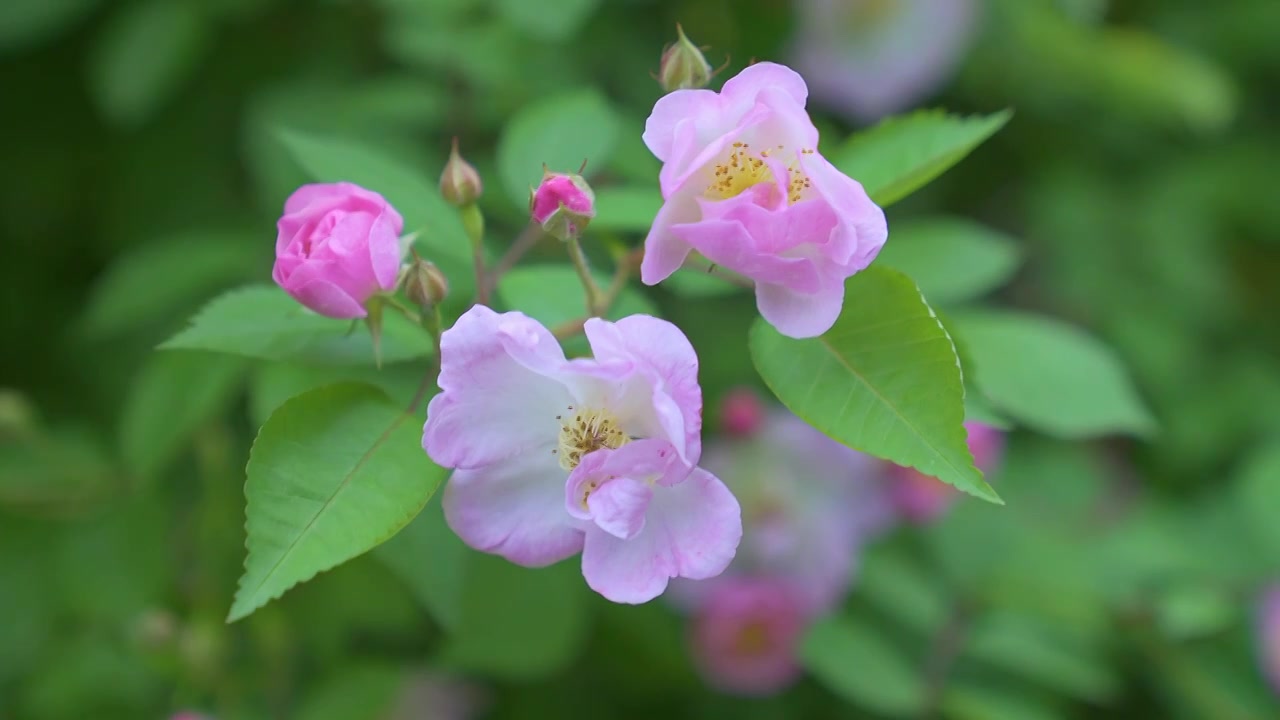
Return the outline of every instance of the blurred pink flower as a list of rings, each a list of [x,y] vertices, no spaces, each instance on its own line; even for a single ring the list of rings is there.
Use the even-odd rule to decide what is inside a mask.
[[[687,607],[699,607],[719,583],[746,576],[771,578],[789,587],[806,615],[824,612],[839,602],[847,591],[854,575],[860,545],[892,524],[894,512],[878,476],[879,462],[835,442],[781,407],[766,413],[760,430],[749,439],[720,441],[708,445],[703,464],[727,483],[741,503],[744,533],[736,558],[722,578],[713,581],[679,582],[673,600]]]
[[[725,434],[734,437],[747,437],[759,432],[764,422],[764,407],[756,392],[747,388],[739,388],[729,392],[722,398],[720,408],[721,426]]]
[[[387,720],[467,720],[478,716],[488,702],[481,688],[454,677],[431,671],[416,672],[407,680],[398,700]]]
[[[373,294],[395,288],[401,257],[399,235],[403,228],[403,218],[381,195],[350,183],[303,185],[286,200],[283,216],[279,219],[273,280],[299,302],[319,314],[339,319],[360,318],[367,316],[365,304]]]
[[[907,520],[917,523],[927,523],[935,520],[945,512],[959,495],[959,491],[937,479],[910,468],[892,465],[889,472],[889,488],[896,508]],[[976,465],[985,474],[991,474],[997,470],[1003,455],[1004,435],[999,429],[974,421],[969,421],[964,424],[968,434],[968,444]]]
[[[979,7],[975,0],[801,0],[795,4],[798,10],[797,29],[791,55],[796,68],[808,78],[814,101],[858,120],[869,121],[906,109],[927,96],[948,78],[962,59],[977,26]]]
[[[842,309],[845,279],[870,265],[888,236],[884,215],[858,182],[846,176],[816,152],[819,136],[805,109],[807,90],[804,80],[791,69],[772,63],[758,63],[727,81],[720,93],[704,90],[678,90],[659,99],[646,123],[643,141],[664,164],[659,177],[664,201],[647,238],[641,272],[643,282],[653,285],[673,274],[694,249],[715,263],[755,280],[757,304],[761,314],[783,334],[794,337],[818,336],[830,328]]]
[[[1259,650],[1262,673],[1277,694],[1280,695],[1280,584],[1275,584],[1264,590],[1258,605],[1258,623],[1257,627]]]
[[[437,464],[455,469],[442,499],[448,524],[468,545],[529,567],[545,566],[581,552],[584,577],[592,588],[614,602],[641,603],[663,593],[671,577],[708,578],[720,574],[732,559],[741,536],[740,506],[718,478],[696,467],[701,455],[701,390],[697,381],[698,360],[688,340],[673,324],[638,314],[614,323],[591,318],[584,329],[595,357],[567,360],[557,340],[544,326],[518,312],[500,314],[477,304],[442,335],[440,389],[429,405],[422,446]]]
[[[693,619],[692,650],[697,665],[710,684],[724,691],[742,695],[761,696],[776,693],[796,681],[801,671],[797,658],[797,644],[807,622],[803,607],[786,583],[766,577],[728,579],[717,584]]]

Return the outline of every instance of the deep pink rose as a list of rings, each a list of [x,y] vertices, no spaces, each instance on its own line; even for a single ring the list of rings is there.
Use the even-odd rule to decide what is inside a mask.
[[[818,134],[805,109],[807,89],[802,78],[787,67],[759,62],[727,81],[719,94],[708,90],[679,90],[659,99],[648,119],[643,138],[650,150],[664,163],[659,177],[664,201],[646,240],[641,276],[645,284],[657,284],[677,270],[693,249],[711,261],[754,280],[758,307],[762,315],[782,333],[792,337],[819,336],[833,325],[842,308],[845,279],[870,265],[888,236],[885,216],[859,183],[843,174],[817,152]]]
[[[361,318],[367,316],[366,303],[374,293],[391,291],[395,286],[401,258],[399,236],[403,229],[403,218],[380,194],[344,182],[332,184],[313,184],[301,186],[286,201],[283,215],[279,220],[273,278],[292,298],[319,314],[338,319]]]

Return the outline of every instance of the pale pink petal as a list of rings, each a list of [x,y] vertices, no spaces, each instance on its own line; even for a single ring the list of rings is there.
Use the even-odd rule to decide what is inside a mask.
[[[730,102],[739,102],[754,103],[760,93],[769,89],[781,90],[795,103],[803,107],[807,99],[808,91],[803,78],[796,72],[785,66],[770,62],[761,62],[746,67],[739,73],[725,82],[720,94]]]
[[[498,314],[483,305],[472,306],[443,336],[441,345],[442,367],[437,383],[442,390],[429,404],[422,446],[436,463],[446,467],[471,468],[504,461],[545,447],[548,455],[561,430],[560,416],[573,401],[560,376],[566,362],[558,342],[544,326],[518,312]]]
[[[590,496],[595,491],[616,478],[623,478],[644,482],[651,480],[667,485],[684,480],[689,471],[681,466],[675,448],[666,440],[647,438],[628,443],[617,449],[606,448],[594,451],[583,457],[565,482],[565,509],[571,516],[584,520],[595,519],[595,512],[589,503]]]
[[[1280,584],[1274,584],[1264,589],[1258,603],[1257,622],[1257,641],[1263,674],[1276,692],[1280,694]]]
[[[824,253],[831,261],[845,268],[847,276],[867,267],[874,260],[888,237],[887,223],[882,209],[871,200],[860,183],[842,173],[821,155],[814,153],[802,155],[799,160],[801,168],[809,178],[816,193],[829,205],[839,220]]]
[[[695,221],[699,213],[698,204],[691,196],[677,196],[662,206],[652,225],[644,243],[644,252],[641,264],[641,281],[648,285],[655,285],[668,277],[682,266],[691,250],[689,245],[671,232],[672,224]]]
[[[782,334],[794,338],[805,338],[819,336],[831,328],[841,313],[844,295],[844,283],[827,281],[814,293],[799,293],[781,285],[757,284],[756,289],[757,304],[762,316]]]
[[[646,483],[626,477],[619,477],[606,482],[588,497],[587,503],[594,523],[601,529],[615,537],[624,540],[632,539],[644,528],[646,511],[653,495],[653,487]]]
[[[475,549],[499,555],[517,564],[530,567],[545,566],[574,555],[583,548],[582,522],[571,517],[564,510],[564,473],[548,445],[481,468],[454,471],[445,488],[442,503],[448,524],[462,540]]]
[[[703,579],[719,575],[732,560],[742,534],[741,516],[738,502],[718,478],[701,469],[695,469],[683,483],[655,489],[643,530],[630,540],[622,540],[596,527],[587,530],[583,551],[583,572],[589,586],[614,602],[637,604],[653,599],[663,592],[672,577]]]
[[[651,393],[638,404],[646,417],[639,418],[649,437],[665,436],[688,467],[696,466],[701,452],[701,422],[702,402],[701,389],[698,383],[698,358],[687,338],[676,326],[664,320],[645,315],[633,315],[612,323],[594,317],[585,323],[584,330],[596,359],[601,362],[633,362],[651,384]]]
[[[660,161],[667,162],[673,153],[677,128],[686,123],[692,129],[696,128],[699,118],[714,113],[718,110],[719,100],[715,92],[708,90],[678,90],[664,96],[658,100],[646,122],[642,138],[648,148]]]

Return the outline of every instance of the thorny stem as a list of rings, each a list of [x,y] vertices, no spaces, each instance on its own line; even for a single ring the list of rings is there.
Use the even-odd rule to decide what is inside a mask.
[[[570,237],[567,242],[568,251],[572,262],[586,293],[586,307],[588,316],[599,316],[603,314],[602,302],[604,298],[601,290],[591,274],[586,258],[576,237]]]
[[[440,367],[441,347],[441,338],[443,330],[443,318],[439,303],[433,305],[429,314],[429,320],[423,323],[432,336],[434,351],[434,360],[428,367],[407,409],[407,413],[414,414],[433,382],[437,379]]]
[[[488,305],[490,291],[490,287],[486,280],[488,276],[485,268],[483,236],[484,232],[484,218],[477,204],[473,203],[462,208],[460,212],[461,218],[472,247],[476,292],[476,303]]]
[[[536,225],[530,225],[521,233],[494,266],[485,280],[485,296],[487,297],[502,276],[516,265],[525,254],[536,245],[542,234],[541,228]]]

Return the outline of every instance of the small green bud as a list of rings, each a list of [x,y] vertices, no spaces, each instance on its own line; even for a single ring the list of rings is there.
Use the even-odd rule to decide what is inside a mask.
[[[458,139],[454,137],[450,157],[442,173],[440,181],[440,190],[443,197],[452,205],[459,208],[472,205],[481,195],[483,191],[482,181],[476,169],[461,156],[458,149]]]
[[[443,273],[432,262],[424,260],[415,253],[407,271],[404,282],[406,294],[411,301],[421,307],[428,308],[438,304],[447,297],[449,289],[447,280]]]
[[[665,91],[670,92],[681,89],[694,89],[706,87],[715,74],[712,68],[699,48],[693,44],[685,34],[681,26],[677,24],[678,40],[664,48],[657,80]]]

